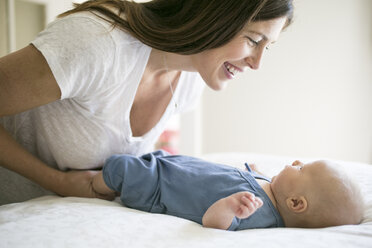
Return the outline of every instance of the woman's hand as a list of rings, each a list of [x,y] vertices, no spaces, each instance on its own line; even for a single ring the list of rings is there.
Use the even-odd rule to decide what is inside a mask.
[[[93,179],[96,175],[100,173],[100,171],[69,171],[62,174],[61,180],[59,184],[60,186],[56,189],[56,193],[63,196],[74,196],[79,197],[98,198],[108,200],[115,200],[115,192],[111,192],[106,194],[101,194],[95,191],[93,187]]]
[[[97,193],[103,195],[109,195],[115,193],[115,191],[114,191],[108,187],[104,180],[103,176],[103,172],[101,171],[98,172],[93,178],[92,187],[93,185],[93,190]]]

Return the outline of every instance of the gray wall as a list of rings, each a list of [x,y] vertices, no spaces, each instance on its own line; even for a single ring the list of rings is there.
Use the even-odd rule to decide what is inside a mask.
[[[229,152],[249,152],[304,157],[320,157],[367,162],[372,162],[372,0],[296,0],[295,21],[282,35],[279,41],[271,47],[265,56],[262,68],[258,71],[251,71],[230,82],[228,88],[222,92],[213,92],[209,89],[205,92],[201,108],[198,113],[202,136],[201,141],[202,145],[200,153]]]
[[[7,37],[7,21],[6,4],[6,0],[0,0],[0,57],[6,55],[7,53],[8,48]]]
[[[10,52],[17,50],[26,46],[30,43],[41,30],[43,30],[46,24],[46,4],[27,0],[13,0],[9,1],[5,0],[0,0],[0,56],[4,56]]]
[[[16,33],[15,31],[16,39],[16,49],[22,48],[28,45],[30,41],[34,39],[39,32],[44,29],[45,25],[45,5],[37,3],[19,0],[15,0],[15,25]]]

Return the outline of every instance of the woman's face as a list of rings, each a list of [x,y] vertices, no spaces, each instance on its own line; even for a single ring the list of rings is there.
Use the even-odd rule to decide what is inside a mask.
[[[204,51],[194,55],[193,62],[195,68],[209,87],[215,90],[220,90],[224,88],[229,80],[234,78],[237,73],[243,72],[248,69],[258,69],[260,66],[262,57],[265,50],[269,45],[277,40],[280,33],[286,22],[286,17],[282,17],[276,19],[265,21],[255,22],[248,25],[235,37],[227,44],[221,47]]]

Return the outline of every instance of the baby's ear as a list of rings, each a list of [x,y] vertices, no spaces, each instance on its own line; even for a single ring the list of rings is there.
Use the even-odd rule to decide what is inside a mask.
[[[303,196],[292,196],[288,198],[287,198],[286,202],[287,206],[290,210],[291,211],[296,213],[300,213],[304,212],[307,208],[307,201],[305,197]]]

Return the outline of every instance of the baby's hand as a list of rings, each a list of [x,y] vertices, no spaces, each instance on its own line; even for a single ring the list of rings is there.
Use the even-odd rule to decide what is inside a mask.
[[[247,218],[251,215],[259,208],[263,205],[263,203],[261,199],[257,197],[253,194],[249,192],[239,192],[229,196],[226,198],[227,202],[228,205],[233,212],[237,218]]]

